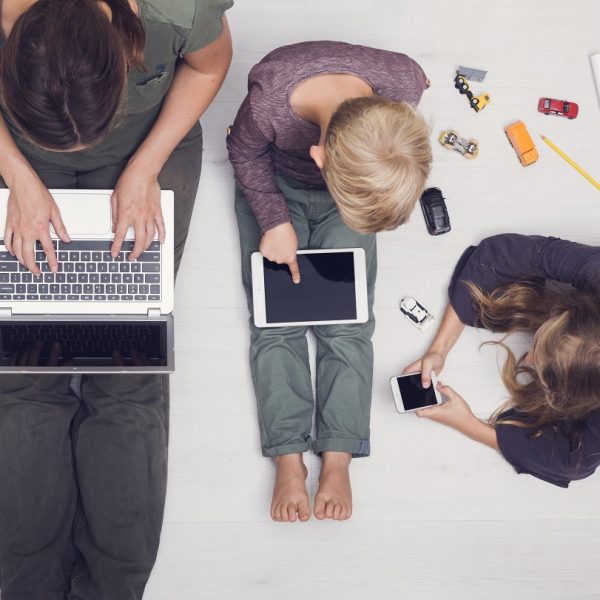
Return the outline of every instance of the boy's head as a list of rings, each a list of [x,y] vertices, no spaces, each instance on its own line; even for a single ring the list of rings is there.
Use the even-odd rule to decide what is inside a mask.
[[[423,117],[409,104],[389,101],[378,97],[361,97],[350,99],[342,103],[332,117],[325,135],[323,146],[311,148],[311,155],[321,169],[329,190],[337,204],[343,220],[350,228],[365,233],[394,229],[406,222],[423,191],[431,166],[432,154],[429,138],[429,128]]]

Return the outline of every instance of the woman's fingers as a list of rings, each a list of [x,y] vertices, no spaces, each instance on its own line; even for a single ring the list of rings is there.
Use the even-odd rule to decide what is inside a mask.
[[[4,234],[4,244],[7,250],[10,254],[14,256],[14,253],[12,249],[12,243],[13,231],[11,227],[7,226],[6,226]]]
[[[158,239],[161,244],[164,244],[166,237],[166,229],[163,216],[162,211],[159,207],[159,210],[155,218],[156,225],[158,234]]]
[[[58,263],[55,252],[51,237],[50,237],[49,233],[43,236],[40,240],[40,242],[45,253],[49,267],[52,272],[58,272]],[[36,266],[37,269],[37,263]]]
[[[67,243],[71,241],[71,240],[63,221],[58,206],[54,205],[53,209],[52,209],[50,221],[56,233],[61,240]]]
[[[142,253],[146,247],[146,235],[147,237],[146,222],[134,224],[135,240],[133,248],[128,257],[129,261],[133,261],[137,259]]]

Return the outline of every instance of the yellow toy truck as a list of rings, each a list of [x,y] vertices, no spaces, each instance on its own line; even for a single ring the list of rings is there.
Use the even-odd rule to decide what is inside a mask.
[[[522,166],[526,167],[536,162],[538,158],[538,154],[533,141],[527,130],[525,124],[520,120],[505,127],[504,130],[509,141],[517,154]]]

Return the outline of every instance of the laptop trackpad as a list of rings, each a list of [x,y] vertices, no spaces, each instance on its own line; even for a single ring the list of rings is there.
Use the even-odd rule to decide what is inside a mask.
[[[61,213],[62,218],[70,237],[88,238],[110,235],[112,227],[110,197],[90,194],[86,195],[84,191],[74,194],[54,194]]]

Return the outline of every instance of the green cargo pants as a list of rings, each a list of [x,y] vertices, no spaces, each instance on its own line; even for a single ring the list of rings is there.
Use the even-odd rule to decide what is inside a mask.
[[[317,452],[334,451],[349,452],[355,457],[370,455],[369,430],[373,364],[373,350],[371,340],[375,324],[372,310],[376,275],[376,240],[374,234],[363,235],[352,230],[343,223],[335,203],[326,189],[305,189],[300,183],[278,176],[277,183],[284,194],[297,235],[300,249],[359,247],[365,249],[366,257],[369,309],[369,321],[364,324],[312,326],[317,343],[316,370],[316,438],[313,449]],[[313,413],[315,408],[305,327],[256,328],[251,317],[250,322],[251,337],[250,364],[257,402],[263,456],[275,456],[305,451],[310,448]],[[243,282],[251,315],[252,313],[251,254],[259,249],[261,232],[241,189],[236,187],[235,206],[240,238]]]

